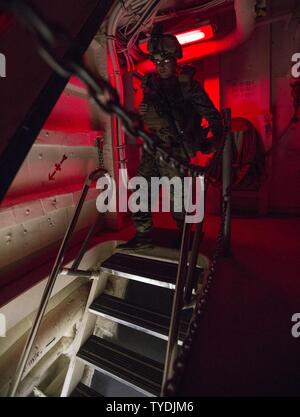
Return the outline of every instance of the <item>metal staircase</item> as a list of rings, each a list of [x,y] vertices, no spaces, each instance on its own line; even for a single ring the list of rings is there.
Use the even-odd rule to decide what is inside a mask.
[[[107,273],[133,280],[171,289],[175,289],[176,281],[176,277],[178,265],[175,263],[168,262],[152,259],[123,254],[124,253],[117,253],[102,264],[101,270]],[[194,274],[199,276],[201,273],[201,268],[197,267],[195,270]]]
[[[207,293],[220,253],[228,254],[230,250],[230,192],[231,170],[230,162],[231,146],[230,111],[226,110],[225,115],[226,137],[223,155],[223,200],[222,223],[217,242],[217,250],[213,256],[208,275],[198,259],[199,247],[202,231],[202,224],[197,222],[190,250],[192,224],[184,223],[181,249],[172,257],[157,246],[152,253],[116,253],[102,263],[99,271],[85,271],[78,269],[82,259],[97,228],[97,224],[92,226],[71,268],[64,268],[64,257],[79,218],[84,201],[91,185],[106,173],[102,168],[91,173],[86,180],[73,217],[67,230],[45,289],[34,323],[27,340],[13,381],[11,385],[10,396],[15,396],[55,283],[59,275],[86,278],[92,282],[83,318],[73,343],[73,351],[61,396],[98,396],[91,384],[91,379],[86,385],[82,384],[86,369],[92,368],[109,378],[118,382],[118,389],[110,391],[110,396],[124,395],[124,387],[132,389],[131,395],[157,396],[164,395],[164,390],[168,382],[177,375],[174,365],[180,352],[180,344],[184,338],[182,352],[191,339],[190,328],[195,332],[197,328],[195,318],[201,310],[196,310],[192,317],[193,302],[197,300],[202,293]],[[128,336],[128,343],[132,337],[140,340],[137,335],[143,335],[160,341],[161,347],[158,353],[160,360],[145,354],[141,351],[109,339],[97,337],[94,333],[96,322],[99,315],[137,334]],[[103,293],[109,275],[117,279],[124,279],[139,286],[144,295],[133,300],[121,299]],[[159,309],[146,304],[151,299],[158,301]],[[99,396],[108,394],[99,392]],[[188,338],[184,336],[188,330]],[[203,279],[203,292],[201,288]]]
[[[158,312],[153,309],[146,308],[133,304],[122,299],[105,294],[102,294],[98,299],[93,302],[89,309],[90,312],[102,317],[110,319],[118,323],[138,330],[162,339],[164,340],[168,340],[168,335],[171,319],[171,315],[169,314]],[[179,343],[181,343],[187,332],[189,319],[190,314],[186,314],[181,322],[181,326],[179,330]],[[186,310],[186,312],[190,313],[191,310]]]
[[[100,316],[154,338],[161,339],[162,357],[165,352],[171,320],[171,306],[175,287],[178,265],[177,261],[163,261],[152,257],[135,255],[123,253],[116,253],[102,263],[98,280],[94,280],[80,331],[77,336],[74,351],[61,396],[95,396],[95,390],[81,383],[86,366],[107,375],[144,396],[159,396],[162,388],[164,367],[163,363],[117,343],[112,339],[101,338],[94,335],[93,332],[97,316]],[[152,291],[151,295],[156,294],[166,306],[158,311],[154,308],[149,308],[142,298],[139,303],[106,294],[98,294],[99,285],[110,275],[114,278],[124,278],[134,283],[139,281],[141,297]],[[178,343],[181,344],[186,334],[192,313],[192,308],[183,309],[180,319],[179,338]],[[199,283],[203,277],[204,269],[198,265],[195,270],[195,282]],[[165,289],[162,294],[157,294],[161,289]]]

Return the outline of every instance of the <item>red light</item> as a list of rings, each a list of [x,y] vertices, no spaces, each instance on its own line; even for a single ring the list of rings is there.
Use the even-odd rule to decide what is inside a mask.
[[[197,29],[179,34],[175,35],[181,45],[187,44],[203,40],[211,39],[214,35],[213,30],[211,25],[206,25]]]
[[[175,35],[181,45],[184,45],[193,43],[198,42],[203,40],[207,40],[213,38],[214,34],[213,29],[211,25],[204,25],[206,26],[201,26],[200,28],[178,34]],[[139,46],[140,46],[140,48],[143,52],[148,53],[147,43],[146,42],[142,42]]]
[[[188,32],[176,35],[176,37],[181,45],[187,44],[190,43],[201,40],[205,38],[205,33],[199,30],[195,30],[195,31]]]

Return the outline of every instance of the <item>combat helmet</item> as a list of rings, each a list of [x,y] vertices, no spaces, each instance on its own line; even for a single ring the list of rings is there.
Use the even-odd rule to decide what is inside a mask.
[[[163,31],[162,26],[157,24],[154,27],[152,31],[151,36],[148,42],[148,49],[150,54],[149,57],[152,60],[160,60],[169,58],[173,58],[178,59],[182,58],[182,48],[180,44],[175,36],[170,34],[164,34]]]

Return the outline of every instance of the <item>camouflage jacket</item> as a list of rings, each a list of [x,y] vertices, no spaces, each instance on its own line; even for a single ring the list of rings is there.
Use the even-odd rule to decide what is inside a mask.
[[[192,156],[196,150],[204,150],[207,145],[207,134],[210,129],[214,137],[214,145],[221,140],[222,130],[222,125],[221,116],[206,93],[197,81],[193,80],[189,73],[183,72],[177,76],[175,76],[170,80],[162,80],[154,73],[147,74],[143,79],[142,84],[144,95],[140,108],[140,113],[148,129],[159,137],[166,148],[178,149],[178,152],[182,153],[182,145],[188,150],[189,156]],[[208,128],[204,129],[201,125],[204,117],[208,123]]]

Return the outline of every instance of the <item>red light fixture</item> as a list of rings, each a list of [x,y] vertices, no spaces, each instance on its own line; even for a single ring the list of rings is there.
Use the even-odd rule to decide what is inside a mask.
[[[178,34],[175,34],[178,40],[181,45],[185,45],[202,41],[210,39],[214,37],[213,27],[209,24],[208,24],[195,29]],[[144,41],[139,44],[140,48],[144,53],[148,53],[147,42]]]
[[[200,30],[196,30],[194,31],[186,32],[176,35],[177,40],[178,40],[181,45],[188,44],[194,42],[199,41],[205,38],[205,33]]]
[[[178,34],[175,35],[181,45],[190,44],[190,43],[197,42],[203,40],[211,39],[214,35],[213,30],[211,25],[207,25],[200,27],[200,28]]]

